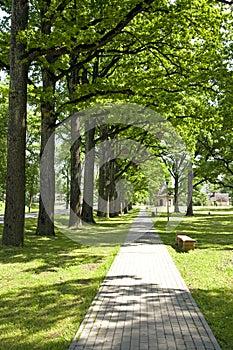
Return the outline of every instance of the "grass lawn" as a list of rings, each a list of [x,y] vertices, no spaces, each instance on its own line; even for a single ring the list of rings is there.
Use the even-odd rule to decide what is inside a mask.
[[[5,202],[4,204],[1,200],[0,202],[0,215],[3,215],[4,214],[5,206]]]
[[[30,213],[31,212],[38,212],[39,208],[39,204],[37,203],[33,203],[31,207]],[[5,202],[0,201],[0,215],[4,215],[5,207]],[[25,209],[25,213],[26,213],[30,212],[28,210],[28,208],[26,205]]]
[[[23,350],[32,349],[59,350],[66,349],[72,340],[89,306],[119,249],[119,244],[107,244],[100,246],[85,246],[71,240],[58,231],[56,237],[51,238],[35,236],[36,219],[27,219],[26,224],[25,248],[0,247],[0,349]],[[115,219],[110,219],[104,222],[101,219],[97,225],[87,228],[94,235],[106,229],[111,235],[126,234],[138,211],[136,209],[126,215]],[[2,225],[0,225],[0,231],[2,231]]]
[[[174,232],[167,232],[166,227],[167,220],[165,216],[154,218],[155,226],[173,259],[199,307],[205,316],[220,345],[223,350],[233,350],[233,247],[233,208],[227,210],[224,215],[223,208],[211,209],[211,215],[205,214],[200,210],[195,216],[190,218],[185,217]],[[179,250],[174,243],[175,241],[175,231],[183,231],[193,238],[197,240],[196,249],[186,253]]]

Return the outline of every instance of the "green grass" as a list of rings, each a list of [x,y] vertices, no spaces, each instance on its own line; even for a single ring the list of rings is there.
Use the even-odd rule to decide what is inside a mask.
[[[39,208],[39,204],[37,203],[33,203],[31,207],[30,212],[38,212]],[[0,215],[4,215],[5,207],[5,202],[0,201]],[[29,212],[28,207],[29,206],[25,206],[25,213],[28,213]]]
[[[4,213],[5,207],[5,203],[1,201],[0,202],[0,215],[3,215]]]
[[[39,203],[34,203],[31,205],[30,212],[38,212],[39,210]],[[27,205],[25,208],[25,213],[28,213],[29,211],[29,209]]]
[[[200,212],[193,217],[189,218],[186,217],[172,233],[166,230],[167,219],[164,215],[159,218],[154,220],[155,226],[168,249],[173,259],[199,307],[205,316],[220,345],[223,350],[228,350],[233,349],[233,250],[233,211],[228,209],[225,214],[219,214],[220,208],[212,209],[210,215]],[[185,253],[178,249],[175,244],[175,231],[183,231],[193,238],[197,240],[196,249]],[[221,207],[221,211],[225,210]]]
[[[89,306],[119,249],[119,245],[113,244],[101,246],[83,246],[69,239],[58,231],[55,237],[48,238],[35,236],[36,219],[27,219],[26,224],[25,248],[0,247],[0,349],[22,350],[33,349],[59,350],[66,349],[72,340]],[[101,220],[97,225],[88,227],[89,232],[98,235],[98,231],[103,228],[117,234],[126,234],[138,210],[134,210],[130,214],[114,219],[110,219],[105,222]],[[2,232],[2,224],[0,229]]]
[[[195,207],[194,205],[194,212],[198,212],[207,211],[207,210],[214,213],[219,212],[232,212],[232,206],[199,206]]]

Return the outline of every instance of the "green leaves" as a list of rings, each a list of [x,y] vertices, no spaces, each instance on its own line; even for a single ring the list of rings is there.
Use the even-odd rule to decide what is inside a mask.
[[[28,29],[20,33],[19,40],[27,44],[27,55],[31,63],[30,78],[34,86],[29,88],[29,102],[39,107],[40,101],[54,101],[57,117],[61,120],[68,115],[89,105],[110,101],[130,101],[151,107],[171,121],[183,139],[194,158],[196,153],[201,153],[199,141],[202,134],[209,140],[211,133],[215,132],[215,139],[219,138],[219,127],[227,131],[230,126],[225,117],[223,127],[223,116],[232,117],[232,75],[229,68],[232,57],[232,35],[229,28],[232,23],[232,14],[216,2],[204,0],[151,1],[127,0],[120,1],[96,0],[85,0],[81,2],[53,0],[49,1],[33,0],[30,4],[30,9]],[[0,43],[0,63],[8,64],[9,48],[9,30],[7,19],[1,24]],[[44,68],[49,72],[56,87],[42,91],[41,80],[41,72]],[[215,149],[225,150],[224,156],[229,156],[227,152],[231,132],[220,136],[219,143],[214,145]],[[75,72],[75,83],[70,94],[70,77]],[[204,150],[201,155],[204,159],[206,155]],[[75,56],[75,60],[71,60],[71,55]]]

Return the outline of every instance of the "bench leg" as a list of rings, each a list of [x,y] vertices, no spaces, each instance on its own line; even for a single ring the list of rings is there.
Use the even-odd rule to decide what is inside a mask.
[[[182,248],[183,246],[183,241],[181,239],[177,238],[177,243],[178,247]]]
[[[194,242],[183,242],[182,248],[184,251],[193,250],[195,249],[195,245]]]

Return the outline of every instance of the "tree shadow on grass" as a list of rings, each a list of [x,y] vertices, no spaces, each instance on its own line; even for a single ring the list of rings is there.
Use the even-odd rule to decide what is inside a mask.
[[[76,250],[80,250],[80,257],[78,263],[83,263],[89,259],[94,260],[98,258],[94,255],[90,258],[90,253],[86,254],[85,252],[90,247],[116,247],[123,243],[130,226],[129,221],[137,214],[138,210],[134,210],[131,215],[120,218],[115,222],[111,222],[111,219],[107,221],[104,219],[94,226],[89,225],[82,230],[74,230],[71,236],[60,233],[57,229],[55,237],[36,236],[36,219],[27,219],[25,226],[25,245],[23,248],[13,247],[2,247],[0,244],[0,262],[3,263],[25,262],[30,261],[33,259],[40,259],[44,260],[45,270],[47,265],[52,268],[58,266],[63,266],[72,260],[72,251]],[[0,236],[2,233],[3,227],[0,223]],[[84,253],[83,260],[81,254],[82,250]]]
[[[58,231],[55,237],[41,237],[35,235],[36,219],[29,219],[26,223],[25,248],[0,246],[0,260],[2,271],[2,286],[0,304],[0,317],[1,349],[18,349],[22,350],[33,349],[66,349],[69,344],[91,301],[94,297],[106,272],[106,257],[109,250],[89,247],[82,245],[69,239]],[[100,267],[99,273],[94,272]],[[110,247],[111,253],[114,248]]]
[[[75,264],[79,265],[82,264],[99,263],[103,260],[103,256],[96,254],[91,253],[86,250],[86,248],[74,243],[70,244],[70,241],[61,235],[58,239],[50,238],[45,241],[43,239],[36,237],[31,237],[30,242],[28,242],[26,248],[3,248],[2,251],[3,253],[0,257],[0,261],[2,264],[21,263],[25,263],[29,262],[33,260],[40,260],[40,267],[36,268],[34,272],[39,273],[43,271],[53,271],[58,268],[63,268],[68,267]],[[79,253],[74,254],[73,252],[79,249]],[[28,269],[23,271],[29,271]]]
[[[231,216],[227,215],[214,215],[210,216],[200,216],[193,226],[191,223],[191,227],[188,227],[187,233],[198,241],[196,245],[199,249],[207,249],[213,247],[218,250],[228,250],[233,249],[233,234],[232,236],[233,222]]]
[[[233,349],[233,331],[232,333],[233,325],[233,293],[232,288],[224,289],[213,289],[209,290],[197,289],[192,289],[192,294],[196,302],[201,309],[209,324],[214,333],[218,340],[222,349],[227,350]]]
[[[17,349],[23,350],[32,349],[66,349],[71,341],[68,330],[63,326],[63,320],[68,319],[76,325],[70,334],[75,334],[76,330],[86,312],[88,306],[91,302],[95,295],[101,282],[101,278],[90,278],[88,279],[76,279],[44,286],[40,286],[27,288],[20,288],[17,292],[9,291],[1,296],[0,304],[1,314],[1,324],[0,328],[2,336],[1,339],[1,350],[6,349],[16,350]],[[44,333],[44,336],[38,341],[36,335],[38,333]],[[7,332],[13,328],[12,337]],[[69,296],[65,298],[64,295]]]
[[[101,278],[89,278],[87,279],[72,279],[68,281],[52,284],[48,286],[40,286],[27,288],[23,287],[17,292],[9,291],[1,296],[0,305],[2,312],[0,331],[3,335],[1,341],[1,350],[11,349],[12,350],[46,349],[66,350],[71,341],[70,336],[66,336],[67,330],[62,325],[64,319],[70,318],[76,324],[75,328],[69,329],[74,336],[86,311],[88,306],[96,294]],[[192,329],[194,322],[199,323],[192,299],[187,291],[162,288],[158,285],[142,282],[136,276],[121,275],[105,278],[106,289],[99,294],[102,301],[100,312],[96,315],[96,319],[105,317],[106,320],[110,319],[110,329],[115,327],[115,321],[126,319],[125,334],[132,334],[129,325],[133,322],[136,330],[139,326],[147,330],[149,316],[154,320],[152,309],[156,318],[157,329],[161,328],[166,334],[171,334],[174,325],[178,322],[177,317],[181,320],[188,307],[189,311],[186,321]],[[193,295],[207,318],[212,329],[223,349],[227,350],[231,349],[232,343],[231,333],[233,301],[231,297],[232,290],[193,290]],[[181,339],[188,337],[189,331],[182,328],[180,338],[177,329],[175,336]],[[18,331],[10,337],[7,332],[12,326]],[[170,322],[164,324],[164,319],[168,317],[167,310],[171,310]],[[42,332],[46,332],[42,340],[38,341],[36,335]],[[132,342],[137,340],[138,333],[133,332],[132,337]],[[114,340],[120,344],[124,340],[120,336]],[[227,306],[222,305],[222,299],[228,300]],[[70,299],[64,300],[63,295],[70,295]],[[130,286],[123,282],[132,279]],[[112,285],[117,278],[120,284]],[[198,333],[193,334],[198,342]],[[140,299],[141,307],[136,305]],[[123,297],[116,300],[116,295]],[[53,329],[59,323],[59,327]],[[160,321],[158,314],[162,317]],[[134,299],[138,295],[139,299]],[[31,336],[26,337],[27,333]]]
[[[185,232],[189,236],[197,241],[195,245],[197,249],[210,249],[230,251],[233,249],[233,218],[229,215],[214,215],[210,216],[208,215],[200,214],[192,219],[192,218],[188,221],[186,220],[180,223],[176,230],[177,231]],[[177,252],[184,253],[182,250],[175,245],[175,239],[176,237],[175,232],[167,232],[165,228],[160,229],[160,234],[162,239],[164,243],[172,246]]]
[[[27,220],[27,231],[25,237],[25,248],[13,247],[6,247],[0,246],[0,261],[2,264],[17,263],[26,263],[37,259],[43,262],[36,272],[48,270],[53,270],[57,268],[63,268],[75,263],[78,265],[82,264],[99,263],[103,260],[101,254],[90,253],[87,246],[82,245],[69,239],[64,235],[59,232],[57,232],[55,237],[41,237],[35,235],[35,220]]]
[[[131,225],[130,221],[132,221],[132,214],[127,217],[119,217],[108,219],[98,218],[96,224],[83,223],[82,228],[77,229],[68,227],[68,216],[65,218],[58,218],[56,223],[60,231],[71,240],[85,246],[93,246],[97,247],[116,246],[114,247],[121,245],[124,241],[127,235]]]

